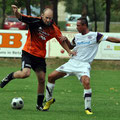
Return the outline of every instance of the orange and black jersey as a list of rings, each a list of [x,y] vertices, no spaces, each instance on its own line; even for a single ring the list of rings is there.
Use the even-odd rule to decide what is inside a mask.
[[[46,52],[46,42],[51,39],[55,37],[60,44],[60,40],[59,36],[60,38],[62,34],[61,33],[59,29],[52,20],[50,25],[45,25],[41,18],[42,17],[34,17],[30,16],[22,15],[20,19],[19,20],[27,24],[28,24],[29,30],[28,28],[28,33],[26,42],[23,48],[23,50],[35,56],[45,58]]]

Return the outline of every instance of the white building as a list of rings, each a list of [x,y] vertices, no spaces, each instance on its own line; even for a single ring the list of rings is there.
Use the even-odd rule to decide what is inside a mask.
[[[65,4],[64,6],[65,2],[63,1],[62,1],[58,3],[58,21],[65,21],[66,19],[69,15],[66,11],[65,13]]]

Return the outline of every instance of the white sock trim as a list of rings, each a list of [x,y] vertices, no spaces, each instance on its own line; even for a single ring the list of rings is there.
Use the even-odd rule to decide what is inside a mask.
[[[49,82],[48,81],[47,86],[52,87],[56,86],[55,85],[55,84]]]
[[[84,89],[84,94],[87,93],[92,93],[92,89],[91,88],[89,89]]]

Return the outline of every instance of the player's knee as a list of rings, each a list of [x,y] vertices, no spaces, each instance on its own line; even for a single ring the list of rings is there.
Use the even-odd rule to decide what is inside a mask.
[[[85,86],[89,86],[90,85],[90,81],[89,80],[85,80]]]
[[[90,86],[90,79],[88,77],[84,76],[82,79],[82,81],[84,88],[89,88]]]
[[[49,74],[48,77],[48,81],[50,82],[52,78],[51,74]]]
[[[26,72],[22,72],[22,76],[20,77],[25,78],[26,78],[30,76],[30,72],[28,71],[24,71]]]
[[[50,73],[48,76],[48,81],[52,83],[53,81],[54,83],[54,78]]]

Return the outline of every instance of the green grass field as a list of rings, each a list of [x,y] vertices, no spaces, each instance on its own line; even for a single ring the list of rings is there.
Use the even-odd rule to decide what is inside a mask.
[[[120,116],[119,112],[120,110],[120,79],[119,81],[120,75],[120,68],[117,66],[120,66],[120,62],[118,61],[94,61],[92,65],[93,68],[91,72],[91,84],[93,93],[92,100],[92,110],[94,114],[89,116],[84,113],[83,87],[82,86],[75,76],[67,77],[68,78],[59,79],[56,83],[56,84],[53,96],[55,97],[56,101],[51,107],[49,111],[45,112],[37,111],[35,107],[36,105],[37,83],[36,77],[33,71],[32,70],[31,75],[29,78],[23,79],[19,79],[11,81],[5,88],[1,89],[0,90],[0,120],[119,120]],[[20,60],[18,59],[0,59],[0,79],[1,79],[11,72],[20,69]],[[53,59],[49,59],[47,60],[48,66],[46,78],[48,74],[52,72],[55,68],[67,61],[67,59],[58,59],[58,58],[54,60]],[[24,101],[24,108],[21,110],[13,110],[10,105],[11,101],[13,97],[22,97]]]

